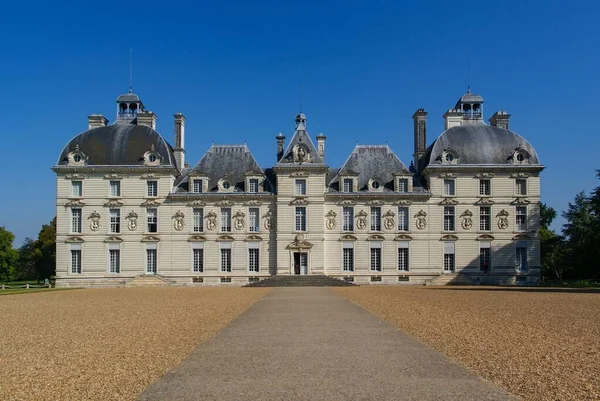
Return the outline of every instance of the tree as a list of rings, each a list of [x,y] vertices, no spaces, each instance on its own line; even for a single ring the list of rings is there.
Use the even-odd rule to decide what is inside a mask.
[[[18,253],[12,246],[15,237],[14,234],[7,230],[5,227],[1,226],[0,229],[0,281],[13,281],[15,274],[15,269],[18,257]]]
[[[48,224],[43,225],[38,237],[37,241],[35,241],[35,251],[36,255],[35,260],[35,267],[37,272],[38,278],[49,278],[55,274],[56,252],[56,217]]]
[[[35,263],[36,257],[36,252],[35,245],[36,241],[30,238],[26,238],[23,244],[18,251],[18,258],[16,275],[15,280],[24,280],[39,279],[36,269]]]
[[[565,263],[565,245],[563,237],[555,233],[550,227],[557,214],[553,208],[541,202],[540,207],[540,227],[539,234],[541,245],[541,272],[544,277],[562,279],[564,278],[565,273],[569,271],[571,267]]]

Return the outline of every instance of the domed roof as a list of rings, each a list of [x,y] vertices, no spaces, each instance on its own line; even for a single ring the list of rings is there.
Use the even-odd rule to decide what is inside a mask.
[[[123,102],[126,103],[134,103],[141,102],[139,96],[130,91],[129,93],[123,94],[118,97],[116,101],[119,103]]]
[[[420,162],[420,170],[431,164],[441,164],[443,152],[451,151],[458,160],[459,165],[493,165],[512,164],[513,157],[519,149],[528,155],[527,164],[539,165],[537,153],[531,144],[521,136],[507,129],[487,125],[483,124],[467,124],[450,128],[443,132],[429,147]]]
[[[87,157],[87,165],[105,166],[109,165],[130,166],[142,165],[144,161],[144,154],[151,149],[160,156],[160,166],[176,166],[175,159],[171,145],[157,132],[150,127],[132,124],[116,124],[88,130],[71,139],[60,154],[57,165],[67,165],[69,153],[78,150],[84,153]]]

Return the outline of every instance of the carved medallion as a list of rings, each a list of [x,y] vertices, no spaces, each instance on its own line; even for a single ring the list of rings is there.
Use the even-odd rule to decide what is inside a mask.
[[[394,216],[395,218],[395,213],[390,210],[389,210],[383,215],[384,221],[383,219],[385,229],[388,230],[394,230],[395,228],[395,223]]]
[[[274,217],[272,211],[269,210],[268,212],[263,215],[264,222],[263,225],[266,230],[272,230],[274,227]]]
[[[238,230],[243,230],[245,226],[245,215],[242,211],[238,210],[233,217],[234,219],[234,225],[237,231]]]
[[[98,231],[100,226],[99,223],[101,217],[100,214],[95,211],[93,212],[92,212],[88,218],[88,220],[91,220],[90,225],[90,229],[93,231]]]
[[[467,209],[466,211],[461,214],[462,219],[462,223],[461,224],[463,229],[468,230],[472,228],[473,222],[472,224],[472,219],[473,213],[471,212]]]
[[[498,227],[501,229],[507,229],[508,227],[508,218],[509,214],[506,210],[502,209],[497,215],[498,219]]]
[[[206,221],[207,219],[206,226],[209,231],[211,231],[215,230],[217,224],[216,222],[217,216],[215,212],[214,211],[210,211],[206,216]]]
[[[182,231],[185,225],[184,221],[185,215],[185,214],[178,210],[174,215],[173,217],[174,221],[174,229],[178,231]]]
[[[368,214],[363,210],[361,210],[356,216],[357,220],[356,221],[356,226],[359,230],[363,230],[366,229],[367,225],[367,221],[366,221]]]
[[[426,218],[427,214],[424,210],[420,210],[415,216],[417,219],[416,223],[416,227],[420,230],[421,230],[425,229],[427,225]]]
[[[331,210],[325,215],[326,217],[326,227],[330,230],[336,229],[335,228],[337,224],[335,219],[337,215],[333,210]]]
[[[131,211],[126,217],[126,218],[128,221],[128,229],[131,231],[135,231],[137,228],[137,223],[138,215],[133,211]]]

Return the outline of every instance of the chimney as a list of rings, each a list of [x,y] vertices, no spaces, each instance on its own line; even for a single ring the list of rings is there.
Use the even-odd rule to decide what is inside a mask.
[[[503,128],[508,130],[509,128],[509,119],[511,115],[509,114],[505,111],[497,111],[489,120],[490,124],[495,127]]]
[[[325,146],[326,135],[325,137],[322,133],[316,136],[317,142],[317,152],[320,157],[324,160]]]
[[[174,116],[174,128],[175,140],[174,153],[176,161],[177,166],[180,171],[185,167],[185,119],[184,115],[180,113],[176,113]]]
[[[279,133],[276,137],[277,143],[277,163],[283,157],[284,149],[285,137],[283,133]]]
[[[137,125],[140,126],[144,126],[149,127],[154,130],[156,129],[156,123],[157,117],[153,112],[149,111],[140,111],[137,115]]]
[[[414,123],[414,165],[418,166],[420,158],[425,154],[426,150],[426,124],[427,112],[423,109],[418,109],[412,116]]]
[[[464,112],[458,109],[450,109],[445,113],[444,113],[443,117],[445,121],[445,129],[448,129],[453,127],[462,125],[463,122]]]
[[[97,114],[93,114],[88,116],[88,129],[98,128],[100,127],[104,127],[107,125],[108,121],[103,115]]]

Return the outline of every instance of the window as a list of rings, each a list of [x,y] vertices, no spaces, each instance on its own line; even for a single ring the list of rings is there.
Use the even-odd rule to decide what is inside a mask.
[[[248,180],[249,184],[248,192],[255,193],[259,192],[259,180],[255,178],[252,178]]]
[[[371,180],[370,181],[370,186],[371,190],[375,191],[381,188],[381,185],[379,181],[374,179],[373,179]]]
[[[352,207],[343,207],[343,231],[353,231],[354,213],[354,208]]]
[[[404,178],[399,178],[398,181],[398,192],[408,192],[408,179]]]
[[[120,273],[120,249],[116,248],[112,249],[109,249],[109,273],[113,273],[117,274]]]
[[[259,208],[249,208],[248,217],[248,223],[249,231],[254,232],[258,232],[259,230]]]
[[[490,196],[491,194],[491,180],[489,179],[480,179],[479,184],[479,195],[482,196]]]
[[[371,231],[381,231],[381,208],[379,207],[371,207],[371,223],[370,228],[371,226]]]
[[[258,274],[260,266],[259,255],[260,253],[258,248],[249,248],[248,251],[248,268],[250,272],[254,272]]]
[[[196,232],[203,232],[203,209],[201,208],[194,208],[193,211],[193,231]]]
[[[71,273],[74,274],[81,274],[82,272],[82,255],[81,246],[77,245],[78,246],[72,246],[70,251],[71,253]]]
[[[527,229],[527,210],[526,206],[517,206],[516,209],[516,230],[519,231],[526,231]]]
[[[444,206],[444,231],[454,231],[455,229],[455,207],[453,206]]]
[[[120,209],[111,209],[109,210],[110,220],[110,232],[113,233],[120,233]]]
[[[349,193],[353,192],[353,179],[351,178],[347,178],[343,179],[343,192],[345,192]]]
[[[516,272],[526,272],[528,269],[528,267],[527,244],[524,242],[517,244],[516,249],[516,261],[515,259],[516,267]]]
[[[446,273],[455,271],[455,242],[444,242],[444,261],[443,259],[444,264],[443,269]]]
[[[75,197],[82,197],[83,195],[82,185],[82,181],[73,181],[71,182],[72,190],[72,196]]]
[[[306,231],[306,207],[296,207],[295,212],[295,230],[298,231]]]
[[[381,243],[372,243],[370,250],[370,270],[373,271],[381,271],[381,265],[382,267],[381,258]]]
[[[525,179],[516,179],[515,182],[515,189],[516,195],[521,196],[526,196],[527,194],[527,180]]]
[[[158,181],[153,180],[149,180],[148,182],[147,180],[147,196],[150,197],[154,197],[158,196]]]
[[[401,271],[409,271],[409,242],[407,241],[402,241],[398,243],[398,270]]]
[[[147,216],[147,232],[151,233],[155,233],[158,232],[157,215],[157,209],[153,208],[149,208],[146,212]]]
[[[220,224],[221,232],[231,232],[231,208],[221,208],[220,219]]]
[[[71,232],[74,233],[82,233],[82,209],[80,208],[72,208],[71,211]]]
[[[193,272],[200,273],[204,272],[204,252],[203,248],[195,248],[192,250],[193,254]]]
[[[444,179],[443,185],[444,187],[444,195],[447,196],[455,196],[455,180],[451,179]]]
[[[296,179],[295,184],[295,191],[296,195],[306,195],[306,180],[304,179]]]
[[[221,272],[231,272],[231,248],[221,248],[220,250],[221,258],[220,262],[221,268]]]
[[[193,182],[193,193],[202,193],[203,191],[203,180],[201,179],[194,179]]]
[[[109,184],[109,189],[110,197],[120,197],[121,195],[121,182],[119,181],[110,181]]]
[[[342,267],[344,272],[353,272],[354,270],[354,252],[353,243],[351,242],[344,242],[343,245],[343,265]]]
[[[479,266],[481,271],[489,271],[491,266],[491,243],[489,242],[482,242],[480,243],[480,247]]]
[[[147,248],[146,251],[146,274],[156,274],[157,272],[157,249],[155,248]]]
[[[480,228],[479,226],[480,231],[487,231],[491,230],[491,208],[488,206],[483,206],[481,207],[480,208]]]
[[[409,229],[409,211],[408,207],[406,207],[400,206],[402,207],[398,207],[398,231],[408,231]]]

